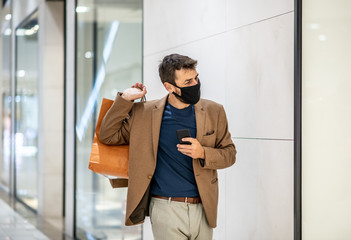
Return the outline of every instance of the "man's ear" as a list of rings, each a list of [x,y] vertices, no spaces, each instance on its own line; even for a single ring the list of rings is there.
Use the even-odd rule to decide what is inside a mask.
[[[173,86],[167,82],[164,82],[164,86],[166,90],[170,93],[174,92],[173,91]]]

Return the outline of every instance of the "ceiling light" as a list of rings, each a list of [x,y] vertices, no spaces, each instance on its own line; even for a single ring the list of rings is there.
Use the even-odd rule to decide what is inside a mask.
[[[327,40],[326,36],[322,34],[323,35],[319,35],[318,38],[320,41],[326,41]]]
[[[316,29],[320,29],[320,25],[317,23],[313,23],[309,25],[311,29],[318,30]]]
[[[90,11],[89,10],[89,8],[85,6],[77,6],[76,9],[77,14],[78,13],[82,13]]]
[[[87,51],[84,56],[85,56],[85,58],[89,59],[93,57],[93,53],[91,51]]]
[[[12,32],[10,28],[7,28],[4,32],[5,37],[6,36],[10,36]]]
[[[33,33],[37,33],[32,29],[28,29],[30,30],[25,30],[25,35],[29,36],[35,34]]]
[[[11,14],[7,14],[6,16],[5,14],[5,20],[8,20],[6,21],[11,20],[12,16]]]
[[[17,77],[24,77],[26,73],[24,70],[18,70],[17,73]]]
[[[17,29],[16,31],[16,35],[19,36],[24,36],[25,34],[25,33],[24,29]]]

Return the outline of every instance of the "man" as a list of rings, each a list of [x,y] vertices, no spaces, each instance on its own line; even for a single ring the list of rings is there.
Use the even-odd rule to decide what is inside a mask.
[[[212,101],[200,99],[200,82],[196,68],[197,62],[189,57],[176,54],[172,54],[165,57],[159,67],[159,74],[162,82],[169,95],[159,100],[133,103],[146,94],[146,88],[143,84],[137,83],[122,93],[118,94],[113,104],[103,120],[101,125],[99,138],[103,143],[112,145],[129,144],[130,148],[130,155],[126,218],[126,225],[132,225],[142,223],[149,214],[155,239],[197,239],[201,240],[212,239],[212,229],[216,227],[218,196],[218,188],[217,169],[225,168],[234,164],[236,151],[229,132],[225,112],[222,106]],[[191,144],[178,144],[177,133],[178,129],[189,129],[191,136],[181,139]],[[122,185],[117,180],[111,184],[117,187]]]

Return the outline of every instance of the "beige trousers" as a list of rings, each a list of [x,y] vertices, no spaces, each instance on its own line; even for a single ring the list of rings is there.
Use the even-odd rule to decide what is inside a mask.
[[[152,197],[149,208],[150,218],[152,226],[153,235],[155,240],[212,240],[213,230],[208,224],[202,204],[193,204],[166,200]]]

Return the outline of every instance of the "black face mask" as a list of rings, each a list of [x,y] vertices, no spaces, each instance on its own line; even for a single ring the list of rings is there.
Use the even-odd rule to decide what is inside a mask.
[[[181,90],[181,95],[176,94],[178,93],[173,92],[174,95],[181,101],[187,104],[195,104],[199,101],[200,97],[200,80],[198,80],[198,84],[188,87],[178,87],[177,85],[173,84],[171,84],[175,86]]]

